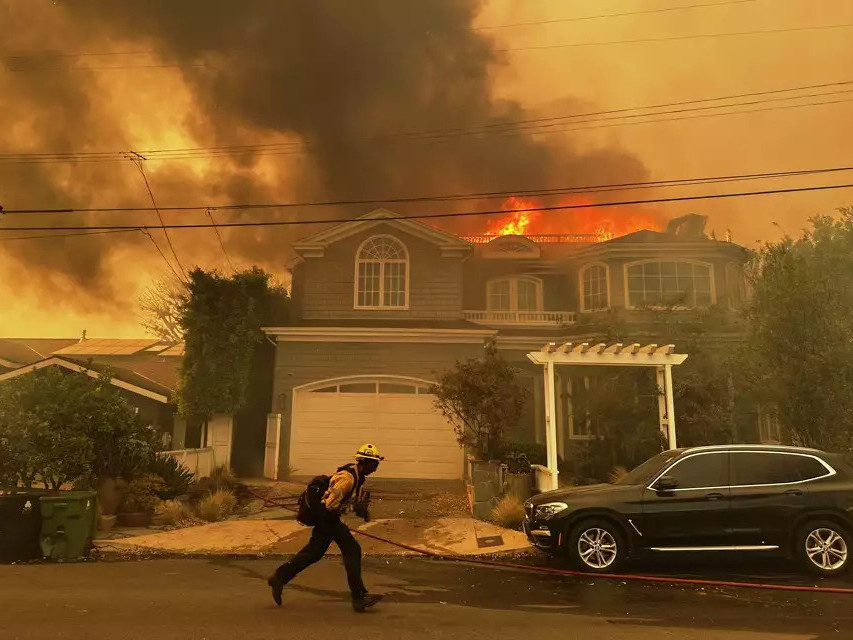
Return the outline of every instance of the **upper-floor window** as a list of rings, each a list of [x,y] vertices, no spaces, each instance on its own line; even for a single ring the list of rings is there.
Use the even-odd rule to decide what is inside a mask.
[[[580,276],[581,292],[581,311],[592,311],[601,310],[609,308],[609,274],[607,265],[601,264],[593,264],[583,267]]]
[[[379,235],[368,238],[358,249],[356,261],[356,276],[355,307],[365,309],[405,309],[408,305],[409,258],[405,245],[393,236]]]
[[[527,277],[513,277],[490,281],[487,285],[487,306],[489,311],[541,311],[543,307],[542,282],[538,279]]]
[[[631,308],[672,306],[686,308],[708,307],[715,302],[713,283],[713,270],[710,264],[688,261],[644,261],[625,265],[626,281],[627,306]]]

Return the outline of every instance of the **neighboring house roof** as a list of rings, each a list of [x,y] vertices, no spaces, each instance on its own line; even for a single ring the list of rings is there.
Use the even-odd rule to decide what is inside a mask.
[[[84,362],[69,358],[54,356],[18,368],[0,375],[0,382],[31,373],[47,367],[56,366],[72,371],[85,374],[96,379],[108,370],[112,374],[111,382],[114,386],[147,398],[166,404],[170,402],[172,390],[157,382],[136,372],[116,367],[109,367],[101,363]]]
[[[471,250],[471,245],[456,235],[436,228],[413,219],[401,219],[401,215],[385,209],[377,209],[360,217],[354,221],[350,221],[331,227],[311,236],[306,237],[294,244],[293,248],[302,257],[322,257],[330,244],[380,225],[390,225],[439,246],[444,256],[466,256]]]
[[[56,339],[34,338],[6,338],[0,340],[0,359],[15,363],[19,365],[32,363],[52,355],[55,351],[79,342],[79,339]]]

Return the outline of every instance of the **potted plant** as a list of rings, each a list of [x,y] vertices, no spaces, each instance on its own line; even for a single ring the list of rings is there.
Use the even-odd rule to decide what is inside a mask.
[[[516,496],[519,500],[524,501],[532,495],[533,478],[532,467],[530,462],[526,454],[519,452],[511,452],[505,458],[504,463],[507,469],[506,484],[506,494]]]
[[[162,481],[156,476],[148,474],[134,479],[129,483],[119,508],[118,519],[119,524],[126,527],[145,527],[150,526],[155,508],[159,502],[158,493],[163,487]]]

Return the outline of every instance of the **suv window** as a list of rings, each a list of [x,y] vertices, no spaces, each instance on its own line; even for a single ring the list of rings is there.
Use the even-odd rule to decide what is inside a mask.
[[[686,457],[665,473],[666,476],[674,478],[678,481],[678,489],[724,487],[729,485],[729,456],[727,452],[694,455]]]
[[[769,452],[733,452],[732,463],[733,486],[778,484],[793,483],[820,477],[827,474],[826,468],[818,461],[810,457],[792,454]]]

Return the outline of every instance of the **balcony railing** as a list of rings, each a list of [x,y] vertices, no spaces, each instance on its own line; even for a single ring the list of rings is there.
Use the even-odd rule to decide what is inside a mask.
[[[534,325],[561,326],[576,323],[576,312],[562,311],[503,311],[481,310],[463,311],[463,318],[468,321],[479,324],[490,325]]]

